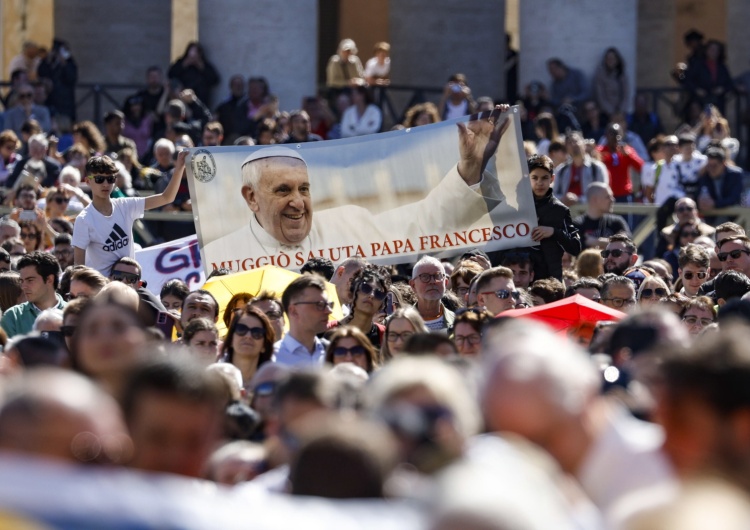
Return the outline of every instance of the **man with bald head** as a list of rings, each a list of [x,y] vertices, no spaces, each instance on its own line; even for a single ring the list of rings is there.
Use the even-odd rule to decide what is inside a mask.
[[[674,239],[679,227],[686,223],[695,224],[702,236],[714,237],[715,232],[715,228],[710,225],[703,222],[698,215],[698,208],[696,203],[691,197],[683,197],[676,201],[674,207],[674,215],[676,222],[668,225],[661,230],[660,235],[660,240],[657,247],[655,255],[662,256],[670,246],[674,244]]]
[[[586,188],[587,206],[586,213],[573,219],[573,223],[580,232],[583,248],[605,248],[611,236],[620,233],[630,236],[630,230],[625,219],[621,216],[611,213],[615,200],[611,188],[605,182],[593,182]]]
[[[508,106],[499,106],[488,117],[458,124],[459,161],[423,200],[377,214],[358,206],[351,205],[327,209],[313,214],[312,189],[306,161],[297,149],[275,146],[256,150],[242,162],[242,180],[241,195],[252,213],[249,223],[227,235],[204,245],[204,254],[209,266],[227,266],[241,270],[272,263],[287,268],[298,268],[313,254],[334,249],[337,255],[324,256],[335,262],[357,255],[359,245],[369,250],[370,243],[410,238],[416,242],[421,235],[447,233],[462,227],[469,227],[505,199],[495,178],[485,174],[485,169],[510,121]]]

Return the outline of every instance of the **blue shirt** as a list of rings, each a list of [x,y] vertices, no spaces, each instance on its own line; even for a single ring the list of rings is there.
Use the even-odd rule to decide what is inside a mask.
[[[274,346],[275,358],[276,363],[289,366],[318,366],[324,363],[326,351],[329,341],[322,339],[315,338],[314,348],[312,353],[288,332],[281,341],[276,342]]]

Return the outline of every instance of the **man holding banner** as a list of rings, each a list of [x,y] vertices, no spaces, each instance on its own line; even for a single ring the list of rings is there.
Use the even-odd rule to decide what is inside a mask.
[[[490,114],[457,123],[459,160],[423,199],[375,214],[360,206],[349,204],[319,211],[313,217],[312,192],[307,162],[298,151],[283,146],[258,149],[243,160],[241,195],[252,213],[248,223],[228,234],[203,245],[206,268],[222,266],[235,270],[244,270],[268,264],[297,269],[312,256],[323,256],[337,263],[349,257],[359,256],[375,262],[408,261],[419,254],[440,252],[455,246],[481,246],[493,239],[514,238],[513,247],[531,243],[528,236],[535,222],[533,214],[523,222],[503,227],[477,224],[505,200],[497,177],[486,170],[511,122],[510,108],[506,105],[497,107]],[[204,159],[192,161],[197,180],[204,182],[200,177],[201,165],[208,162]]]

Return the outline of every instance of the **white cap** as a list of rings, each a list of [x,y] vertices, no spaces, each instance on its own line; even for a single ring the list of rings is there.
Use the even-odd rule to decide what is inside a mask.
[[[243,162],[241,166],[242,167],[251,162],[254,161],[267,158],[284,157],[292,158],[300,160],[304,163],[306,162],[299,153],[299,152],[287,147],[278,146],[274,146],[256,150],[247,157]]]

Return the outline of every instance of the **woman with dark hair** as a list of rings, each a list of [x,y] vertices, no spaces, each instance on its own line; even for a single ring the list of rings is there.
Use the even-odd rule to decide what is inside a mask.
[[[230,327],[231,321],[236,311],[244,309],[253,299],[253,295],[244,292],[234,294],[227,304],[224,311],[222,319],[227,329]]]
[[[215,68],[206,58],[204,50],[198,42],[193,41],[188,44],[184,53],[175,63],[170,66],[168,73],[168,79],[178,79],[182,84],[184,88],[193,90],[200,101],[209,106],[211,105],[211,90],[219,81],[219,76]]]
[[[484,309],[475,308],[458,309],[454,323],[453,340],[460,355],[476,357],[479,353],[484,326],[494,318],[492,314]]]
[[[688,70],[686,76],[686,86],[702,105],[714,104],[721,113],[725,115],[725,100],[727,92],[734,90],[734,84],[726,64],[725,45],[717,40],[712,39],[707,42],[704,49],[704,57],[695,62],[695,67]]]
[[[663,259],[669,263],[672,268],[673,274],[673,282],[677,281],[679,277],[679,269],[678,258],[681,248],[692,242],[702,235],[697,224],[689,221],[678,226],[675,232],[675,242],[672,248],[663,255]]]
[[[538,115],[535,121],[535,132],[538,138],[537,145],[537,154],[542,155],[548,155],[549,147],[552,141],[557,140],[559,133],[556,119],[552,114],[544,112]]]
[[[327,364],[336,365],[347,362],[353,363],[363,369],[368,373],[373,372],[377,367],[377,359],[378,353],[366,336],[357,328],[349,326],[344,326],[337,329],[330,337],[330,343],[327,349],[325,360]]]
[[[344,113],[341,120],[341,138],[360,136],[379,132],[382,124],[382,112],[374,103],[373,97],[369,89],[362,85],[351,88],[352,105]]]
[[[184,281],[177,278],[173,278],[164,283],[160,291],[160,300],[166,309],[180,312],[182,308],[184,301],[190,293],[190,290]]]
[[[44,250],[43,239],[43,234],[35,223],[28,221],[21,221],[19,224],[21,228],[20,238],[22,239],[27,253],[37,250]]]
[[[184,345],[188,347],[196,356],[207,364],[215,363],[217,360],[219,341],[218,330],[215,324],[211,320],[204,318],[195,318],[188,323],[184,330],[181,338]]]
[[[245,306],[242,310],[234,315],[223,345],[222,354],[222,362],[234,364],[242,374],[244,384],[248,385],[259,367],[271,360],[273,353],[273,345],[275,341],[275,334],[270,322],[264,313],[258,309],[251,306]]]
[[[21,283],[20,274],[14,271],[9,271],[7,272],[0,273],[0,310],[3,314],[9,308],[25,301],[25,295],[21,288]]]
[[[104,139],[99,130],[93,122],[87,120],[75,124],[73,128],[73,134],[74,142],[81,145],[88,150],[89,157],[103,154],[106,149],[106,144]]]
[[[342,320],[329,322],[329,330],[345,325],[357,328],[367,337],[376,349],[380,349],[385,333],[385,327],[374,322],[374,318],[384,304],[388,292],[391,285],[390,276],[383,267],[368,265],[353,276],[350,282],[350,290],[352,303],[350,314]]]
[[[80,315],[71,341],[71,362],[72,368],[87,375],[100,383],[115,397],[119,397],[130,370],[148,358],[145,348],[147,337],[138,315],[132,307],[118,303],[106,297],[94,299],[85,306]]]
[[[122,135],[133,140],[135,142],[138,153],[141,157],[146,158],[144,155],[150,156],[150,143],[153,133],[154,119],[153,115],[144,111],[143,99],[138,95],[134,95],[126,99],[122,110],[125,117]]]
[[[624,60],[617,48],[611,47],[606,50],[601,63],[597,68],[594,78],[594,97],[600,108],[608,117],[620,112],[627,112],[629,99],[628,94],[628,80],[625,70]]]

